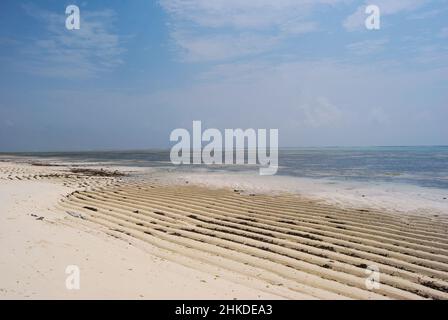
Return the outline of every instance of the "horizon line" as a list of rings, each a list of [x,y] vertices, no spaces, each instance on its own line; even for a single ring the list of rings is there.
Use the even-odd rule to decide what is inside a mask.
[[[34,151],[30,150],[26,151],[0,151],[0,155],[15,154],[40,153],[80,153],[103,152],[134,152],[157,151],[169,151],[172,147],[151,147],[149,148],[135,148],[129,149],[121,148],[107,148],[89,149],[67,150],[44,150]],[[367,145],[363,146],[357,145],[348,145],[346,146],[336,145],[334,146],[305,146],[283,147],[279,147],[278,150],[293,149],[314,149],[347,148],[407,148],[418,147],[422,148],[439,147],[448,147],[448,145]],[[224,151],[224,149],[218,149],[216,150]],[[247,148],[243,149],[247,151]]]

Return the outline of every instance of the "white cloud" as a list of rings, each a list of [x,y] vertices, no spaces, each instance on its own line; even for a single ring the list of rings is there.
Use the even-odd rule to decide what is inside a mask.
[[[390,1],[392,0],[375,0],[375,4],[380,7],[382,13],[387,15],[394,14],[405,11],[412,11],[416,9],[429,2],[429,0],[396,0]]]
[[[384,50],[385,47],[389,40],[385,39],[379,39],[377,40],[366,40],[354,43],[347,45],[347,49],[354,54],[359,55],[366,55],[378,53]]]
[[[192,61],[211,60],[220,60],[241,57],[262,52],[267,52],[280,42],[292,37],[318,30],[317,22],[310,20],[310,15],[318,5],[333,5],[347,0],[212,0],[160,0],[161,7],[171,16],[171,34],[175,43],[188,60]]]
[[[288,21],[308,14],[314,5],[319,4],[330,4],[340,2],[340,0],[277,0],[275,1],[267,0],[166,0],[161,0],[160,3],[164,9],[178,19],[192,22],[197,25],[209,28],[217,28],[228,27],[238,29],[262,29],[274,27],[281,25],[284,21]]]
[[[174,32],[172,35],[178,45],[184,53],[184,60],[192,62],[201,61],[224,60],[249,55],[257,54],[268,50],[278,44],[279,39],[276,37],[268,36],[264,36],[257,34],[252,34],[223,35],[199,36],[191,35],[181,32]]]
[[[421,20],[433,18],[441,14],[448,9],[446,8],[439,8],[437,9],[429,10],[420,12],[416,12],[409,16],[408,18],[411,20]]]
[[[200,119],[209,127],[265,127],[281,129],[284,144],[294,145],[296,136],[305,144],[339,143],[343,140],[352,142],[358,139],[373,139],[374,131],[365,133],[364,137],[356,136],[356,129],[370,130],[393,123],[403,122],[402,115],[403,110],[412,110],[426,105],[425,101],[414,98],[424,93],[430,82],[437,83],[443,76],[432,74],[420,74],[416,72],[391,70],[376,63],[364,66],[345,64],[334,61],[301,61],[273,64],[253,61],[248,63],[230,63],[217,66],[206,74],[204,81],[194,83],[186,88],[167,91],[146,99],[155,103],[168,113],[177,117],[170,120],[181,126],[191,125],[191,120]],[[311,138],[313,142],[306,141]]]
[[[23,5],[26,12],[43,23],[47,32],[47,36],[32,40],[20,50],[24,60],[20,66],[23,71],[44,76],[55,77],[74,77],[78,78],[96,76],[100,73],[109,71],[123,63],[122,55],[125,51],[121,38],[110,31],[115,15],[112,10],[94,11],[81,11],[81,29],[68,31],[65,27],[65,15],[43,10],[33,5]]]
[[[339,124],[343,119],[343,113],[341,109],[335,105],[330,102],[327,98],[323,97],[317,97],[316,99],[309,103],[299,106],[304,115],[304,124],[309,126],[313,128],[328,126],[334,126]]]
[[[109,141],[111,147],[142,148],[149,145],[167,147],[169,134],[173,128],[191,128],[192,120],[202,120],[205,128],[279,128],[281,146],[414,144],[427,141],[442,142],[448,129],[444,120],[448,117],[446,105],[448,91],[443,90],[448,74],[404,68],[390,68],[375,62],[362,65],[338,61],[297,61],[279,62],[274,65],[260,60],[246,63],[228,63],[218,66],[202,81],[192,81],[185,85],[151,93],[119,90],[112,91],[91,88],[86,90],[52,90],[48,102],[50,109],[45,112],[34,114],[29,123],[54,122],[61,126],[60,134],[74,141],[71,145],[76,147],[80,141],[85,141],[84,148],[105,148],[104,141]],[[26,117],[13,117],[5,110],[3,118],[11,118],[17,121]],[[100,126],[97,120],[100,116],[103,120]],[[76,132],[72,136],[66,132]],[[76,100],[66,98],[75,96]],[[61,103],[66,107],[61,110]]]
[[[288,21],[284,23],[280,26],[281,31],[286,34],[297,35],[312,32],[318,30],[319,28],[317,23],[312,21],[292,20],[293,21]]]
[[[365,12],[366,6],[372,4],[377,5],[380,9],[381,13],[381,17],[396,14],[401,12],[412,11],[420,7],[428,2],[428,0],[377,0],[373,2],[367,1],[365,5],[359,6],[356,11],[345,19],[343,23],[344,28],[349,31],[353,31],[358,30],[364,27],[364,23],[367,16]]]

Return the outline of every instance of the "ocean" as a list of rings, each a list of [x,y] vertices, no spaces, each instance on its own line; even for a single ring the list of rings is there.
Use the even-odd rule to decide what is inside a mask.
[[[375,183],[389,183],[408,184],[423,187],[443,189],[448,189],[448,146],[427,146],[423,147],[339,147],[317,148],[291,148],[279,150],[279,168],[277,175],[284,176],[319,179],[342,182],[347,181]],[[247,165],[187,165],[175,166],[170,163],[169,150],[143,150],[145,151],[57,152],[0,154],[4,157],[9,155],[59,161],[81,163],[99,162],[112,165],[165,168],[170,171],[177,170],[181,172],[251,172],[258,173],[258,167]]]

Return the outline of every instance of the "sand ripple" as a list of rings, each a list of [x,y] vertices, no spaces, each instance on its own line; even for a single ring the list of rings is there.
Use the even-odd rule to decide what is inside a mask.
[[[238,190],[215,190],[193,186],[164,186],[147,183],[123,183],[119,185],[87,191],[75,191],[59,204],[65,211],[80,214],[86,219],[106,227],[116,236],[136,238],[166,251],[165,257],[182,263],[187,256],[190,265],[205,270],[210,266],[217,266],[241,275],[265,280],[269,286],[283,286],[285,297],[377,299],[389,298],[404,299],[432,298],[437,299],[448,299],[448,218],[441,216],[429,216],[375,212],[371,210],[344,209],[289,195],[274,196],[241,194]],[[368,290],[366,286],[366,267],[373,265],[380,269],[380,289]]]

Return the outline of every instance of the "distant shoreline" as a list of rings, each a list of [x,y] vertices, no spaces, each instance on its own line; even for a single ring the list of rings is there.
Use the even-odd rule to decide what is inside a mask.
[[[251,165],[171,165],[168,151],[96,152],[63,154],[59,153],[5,156],[0,154],[0,160],[27,163],[36,163],[58,165],[120,167],[130,170],[137,167],[139,171],[148,170],[153,173],[157,171],[164,179],[179,180],[186,179],[210,187],[226,187],[230,188],[242,186],[246,189],[253,189],[258,192],[290,192],[323,200],[337,205],[370,206],[383,209],[410,211],[425,209],[448,213],[448,147],[422,152],[419,147],[410,151],[389,151],[385,154],[381,151],[370,152],[337,150],[333,151],[318,149],[312,151],[296,150],[280,152],[280,165],[277,175],[270,177],[259,177],[257,166]]]

